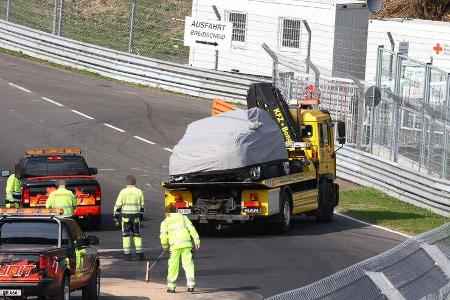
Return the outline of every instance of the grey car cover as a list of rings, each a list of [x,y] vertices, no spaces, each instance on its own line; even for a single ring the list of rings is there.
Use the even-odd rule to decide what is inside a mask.
[[[283,136],[278,126],[265,111],[259,108],[252,108],[248,110],[238,109],[215,116],[202,119],[194,122],[189,125],[184,136],[173,149],[169,164],[169,172],[171,176],[198,173],[231,170],[276,161],[289,160]]]

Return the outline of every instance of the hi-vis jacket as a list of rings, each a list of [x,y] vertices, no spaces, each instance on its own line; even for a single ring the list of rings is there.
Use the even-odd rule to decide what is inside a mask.
[[[46,208],[59,208],[64,210],[63,217],[72,217],[73,214],[76,208],[77,202],[76,198],[72,192],[60,186],[57,190],[51,192],[46,202]]]
[[[114,207],[114,214],[120,211],[122,214],[122,221],[126,222],[130,219],[134,219],[138,220],[140,214],[144,212],[144,195],[142,191],[138,188],[134,186],[127,186],[126,188],[122,189],[117,198],[116,203]]]
[[[160,238],[162,247],[166,249],[170,247],[170,251],[185,248],[192,248],[192,239],[195,245],[200,245],[200,241],[199,236],[195,228],[187,217],[181,214],[177,213],[170,213],[168,217],[161,223],[160,234]]]
[[[21,200],[22,186],[21,181],[14,175],[16,174],[12,174],[8,177],[6,187],[6,200],[9,202],[20,202]]]

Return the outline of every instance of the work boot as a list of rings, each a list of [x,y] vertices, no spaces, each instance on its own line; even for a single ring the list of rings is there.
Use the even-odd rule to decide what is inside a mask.
[[[188,288],[187,291],[190,292],[194,292],[194,288],[192,287],[193,288]]]
[[[124,254],[124,256],[125,260],[130,261],[132,261],[132,257],[131,253],[129,254]]]
[[[172,289],[168,288],[167,291],[167,293],[175,293],[175,289]]]
[[[138,253],[138,260],[142,261],[145,260],[144,253]]]

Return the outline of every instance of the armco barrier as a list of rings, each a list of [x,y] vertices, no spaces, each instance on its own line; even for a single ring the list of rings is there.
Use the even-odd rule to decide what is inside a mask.
[[[438,300],[449,299],[450,295],[450,222],[439,228],[407,240],[396,247],[379,255],[359,263],[321,280],[305,287],[290,291],[268,298],[268,300],[314,300],[323,299],[343,300],[354,299],[377,300],[381,299],[396,300],[411,300],[409,299]]]
[[[220,97],[228,101],[241,102],[245,99],[248,87],[252,82],[261,81],[261,78],[251,77],[202,69],[143,57],[72,40],[47,33],[16,24],[0,20],[0,47],[21,52],[28,55],[57,63],[91,71],[120,80],[143,84],[194,96],[209,98],[215,98]],[[435,212],[450,217],[450,182],[427,176],[399,166],[393,163],[346,146],[338,152],[338,176],[362,185],[377,188],[404,201],[423,207],[429,208]]]
[[[248,87],[252,82],[263,80],[261,78],[251,77],[203,69],[152,59],[76,41],[29,28],[24,26],[0,20],[0,44],[2,48],[18,51],[31,56],[66,65],[98,73],[115,79],[147,85],[194,96],[209,98],[221,97],[228,101],[239,102],[245,99]]]
[[[361,185],[375,188],[384,192],[392,196],[420,207],[428,208],[434,212],[450,218],[450,181],[444,180],[403,167],[397,164],[379,157],[355,149],[349,146],[345,146],[337,152],[337,173],[338,177],[354,182]]]

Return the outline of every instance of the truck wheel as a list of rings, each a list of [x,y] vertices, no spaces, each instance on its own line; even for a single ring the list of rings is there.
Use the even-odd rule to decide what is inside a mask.
[[[82,289],[82,299],[85,300],[96,300],[99,298],[100,292],[100,271],[98,267],[96,267],[89,282],[87,286]]]
[[[281,192],[280,203],[280,212],[279,216],[278,221],[275,228],[277,232],[281,233],[285,233],[289,231],[290,228],[291,218],[292,209],[288,191],[284,190]]]
[[[319,191],[318,204],[318,208],[316,216],[316,221],[322,223],[327,223],[332,222],[334,213],[335,191],[333,184],[329,182],[326,178],[319,178]]]
[[[70,280],[69,276],[65,275],[64,275],[60,289],[57,293],[55,297],[56,300],[70,300]]]

